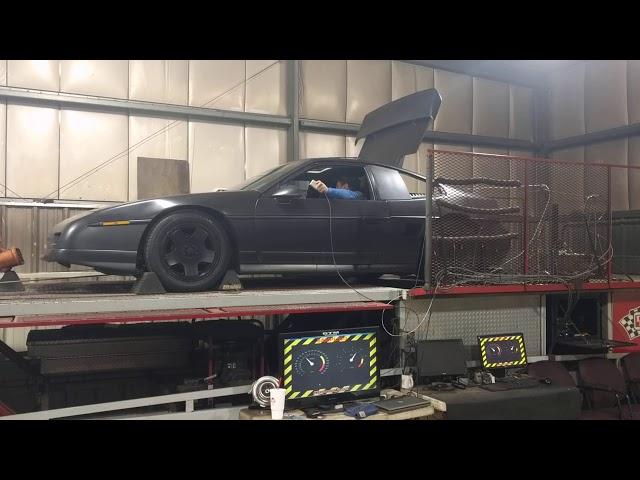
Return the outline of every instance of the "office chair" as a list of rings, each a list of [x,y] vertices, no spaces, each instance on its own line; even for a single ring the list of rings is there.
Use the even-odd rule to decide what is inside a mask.
[[[584,390],[588,402],[593,409],[611,413],[617,413],[618,418],[629,420],[640,420],[640,405],[631,403],[623,376],[613,362],[602,358],[591,358],[578,362],[578,369],[580,380],[579,387]]]
[[[630,393],[633,400],[636,404],[640,403],[640,352],[634,352],[627,355],[621,359],[621,364]]]

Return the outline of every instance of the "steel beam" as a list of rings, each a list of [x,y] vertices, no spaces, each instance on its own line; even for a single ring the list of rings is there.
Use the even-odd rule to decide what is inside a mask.
[[[254,125],[281,128],[289,128],[293,121],[285,116],[243,112],[188,106],[171,105],[122,99],[115,99],[59,93],[36,91],[10,87],[0,87],[0,97],[11,103],[15,103],[40,106],[46,106],[123,113],[134,115],[143,115],[156,117],[238,124]]]
[[[423,140],[424,142],[474,146],[490,146],[511,149],[536,150],[537,146],[534,142],[525,140],[464,134],[434,131],[430,130],[425,133]],[[300,119],[300,129],[303,131],[312,131],[323,133],[349,135],[355,135],[361,126],[357,124]]]
[[[553,151],[578,146],[582,146],[609,141],[622,138],[640,135],[640,123],[637,123],[629,125],[623,126],[596,132],[587,133],[587,134],[569,137],[548,142],[541,146],[541,150],[545,155]]]
[[[245,290],[238,292],[203,292],[183,294],[177,293],[169,293],[158,295],[108,294],[77,294],[73,295],[55,294],[30,298],[27,294],[0,297],[0,317],[8,317],[32,315],[79,314],[90,313],[137,312],[152,310],[164,310],[260,306],[264,307],[281,305],[361,302],[364,296],[373,301],[387,302],[401,297],[401,290],[397,288],[383,287],[358,287],[357,291],[350,288],[335,287],[337,288],[323,288],[252,290]]]
[[[287,84],[288,100],[288,105],[291,122],[288,133],[288,161],[295,161],[299,159],[299,123],[300,101],[299,96],[300,92],[299,83],[299,60],[290,60],[288,63],[288,80]]]

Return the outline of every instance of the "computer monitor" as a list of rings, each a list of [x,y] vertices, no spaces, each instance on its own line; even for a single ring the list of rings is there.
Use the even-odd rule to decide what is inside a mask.
[[[484,369],[497,370],[504,370],[508,368],[515,368],[526,367],[527,363],[527,359],[524,340],[522,333],[512,333],[508,334],[499,334],[478,336],[482,366]]]
[[[427,378],[439,377],[440,378],[466,376],[467,372],[465,348],[461,339],[443,339],[441,340],[426,340],[417,342],[416,349],[416,354],[417,358],[416,365],[418,377]]]
[[[362,327],[327,331],[316,331],[280,334],[279,339],[279,347],[282,385],[286,390],[286,406],[306,406],[322,404],[335,404],[364,398],[380,396],[378,353],[378,327]]]

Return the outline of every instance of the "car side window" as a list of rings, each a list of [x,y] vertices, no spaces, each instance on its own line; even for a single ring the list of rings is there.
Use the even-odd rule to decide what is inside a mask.
[[[404,200],[413,198],[411,194],[420,192],[410,192],[409,186],[399,171],[390,168],[372,165],[370,168],[375,180],[376,189],[380,198],[384,200]],[[403,175],[408,179],[414,179],[407,175]],[[424,181],[423,188],[424,190]]]
[[[344,165],[313,165],[305,171],[291,178],[286,179],[273,189],[272,194],[280,192],[294,193],[299,194],[308,199],[315,198],[324,198],[324,196],[308,185],[311,180],[321,180],[328,188],[337,188],[339,181],[347,181],[350,190],[362,193],[362,199],[371,199],[371,190],[367,176],[364,168],[360,166]]]

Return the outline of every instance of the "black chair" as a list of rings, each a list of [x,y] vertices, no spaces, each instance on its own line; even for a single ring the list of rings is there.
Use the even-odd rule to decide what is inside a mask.
[[[640,352],[629,353],[629,354],[622,358],[621,363],[630,394],[635,403],[640,403]]]
[[[547,378],[551,380],[552,384],[561,386],[579,388],[574,379],[564,365],[560,362],[547,360],[528,364],[528,374],[538,378]],[[613,412],[609,409],[602,410],[598,409],[583,409],[578,418],[580,420],[617,420],[619,417],[616,411]]]
[[[613,415],[620,419],[631,420],[640,420],[640,405],[632,404],[628,394],[625,381],[622,374],[612,361],[601,358],[590,358],[579,362],[578,369],[580,380],[580,388],[585,392],[585,396],[590,406],[594,410]]]

